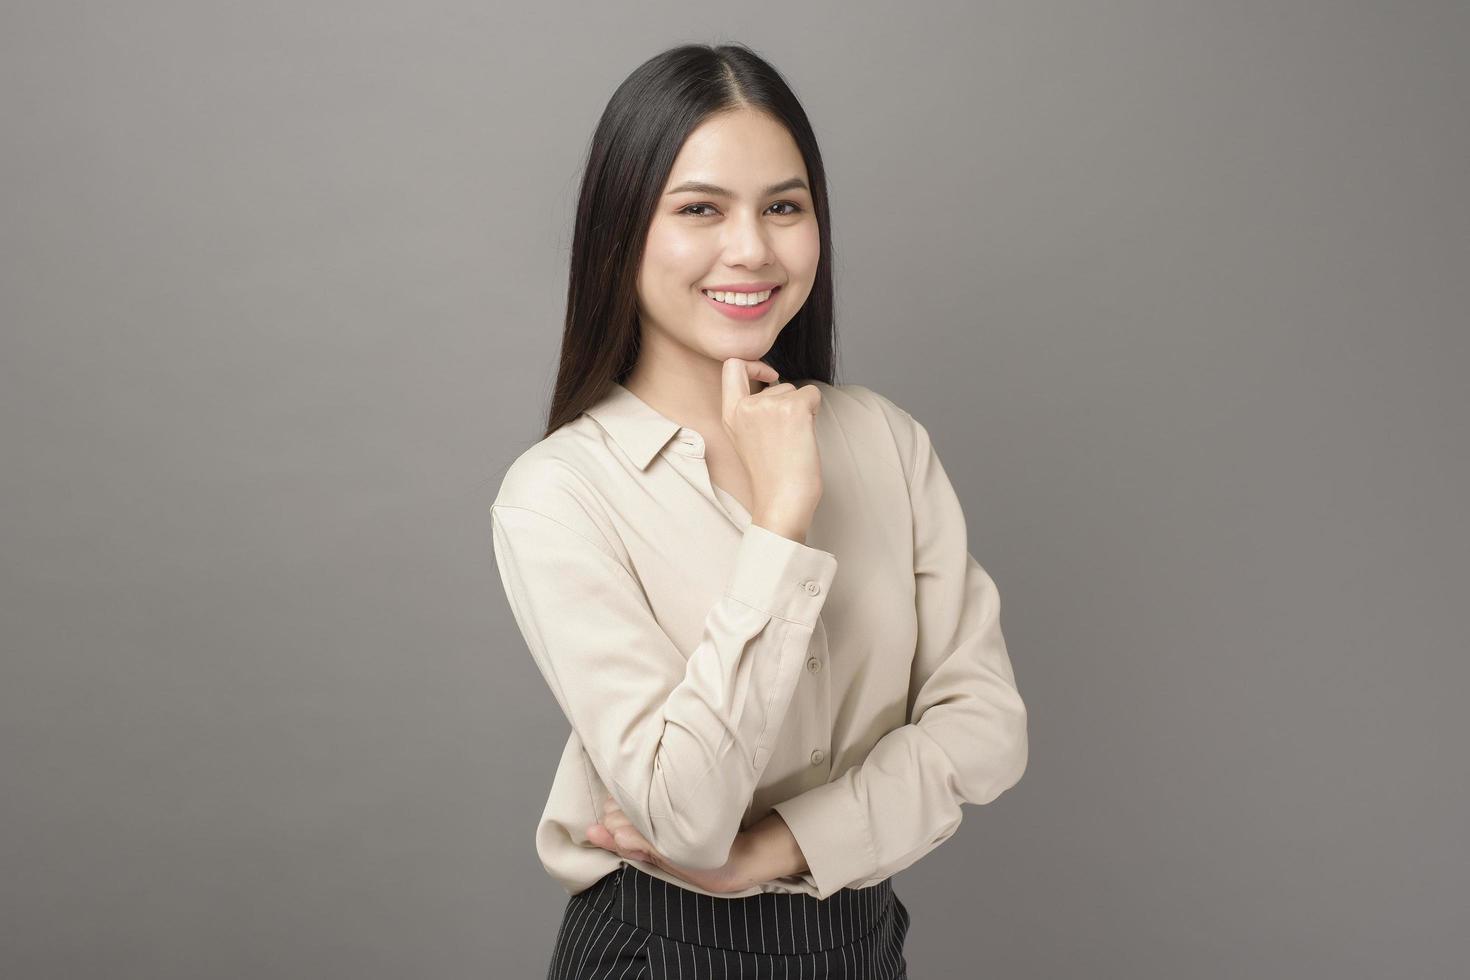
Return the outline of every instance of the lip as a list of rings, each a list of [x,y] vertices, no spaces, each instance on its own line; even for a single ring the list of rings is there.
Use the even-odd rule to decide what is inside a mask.
[[[748,283],[737,283],[707,286],[701,288],[719,292],[735,292],[739,293],[758,292],[779,287],[781,283],[770,281],[759,281]]]
[[[720,313],[731,319],[745,321],[757,320],[763,316],[772,308],[775,297],[781,288],[778,283],[764,288],[772,288],[772,294],[765,301],[752,306],[738,307],[719,302],[701,291],[702,298]],[[760,291],[759,289],[724,289],[715,291],[744,292]]]

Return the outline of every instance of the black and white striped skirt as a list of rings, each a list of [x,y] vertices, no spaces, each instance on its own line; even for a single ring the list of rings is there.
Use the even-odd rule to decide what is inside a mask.
[[[908,980],[903,948],[909,925],[909,913],[893,891],[890,879],[862,889],[844,888],[823,900],[803,893],[764,893],[727,899],[684,889],[624,863],[587,889],[569,897],[546,980],[848,980]]]

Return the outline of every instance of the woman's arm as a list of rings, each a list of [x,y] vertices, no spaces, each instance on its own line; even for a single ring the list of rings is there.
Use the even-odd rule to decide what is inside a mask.
[[[604,815],[600,822],[589,827],[587,833],[591,842],[626,859],[652,864],[692,884],[716,893],[735,892],[773,880],[807,871],[807,865],[793,836],[778,814],[773,813],[737,835],[726,864],[720,868],[706,871],[687,868],[674,863],[650,845],[610,797],[603,803]]]
[[[740,820],[763,771],[802,672],[813,630],[835,573],[837,558],[752,523],[736,551],[724,590],[708,610],[700,643],[687,657],[661,628],[638,580],[586,517],[586,502],[568,498],[547,480],[509,479],[492,509],[495,554],[510,606],[535,661],[601,779],[634,826],[658,850],[680,865],[708,871],[727,863]],[[589,823],[601,816],[588,809]]]
[[[900,442],[907,469],[913,518],[915,599],[919,629],[909,688],[908,723],[883,735],[862,762],[830,781],[774,806],[809,865],[809,877],[823,899],[844,886],[861,887],[908,867],[952,836],[961,822],[961,805],[989,803],[1020,779],[1028,760],[1027,713],[1015,680],[999,622],[1000,599],[993,579],[969,552],[966,524],[961,505],[924,427],[892,402],[878,396]],[[755,849],[779,868],[784,844],[770,843]]]
[[[773,811],[741,833],[732,855],[738,859],[745,875],[757,884],[809,871],[807,861],[794,835],[778,812]]]

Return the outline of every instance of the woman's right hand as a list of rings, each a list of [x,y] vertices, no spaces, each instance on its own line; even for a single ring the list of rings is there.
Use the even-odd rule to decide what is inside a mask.
[[[725,428],[747,472],[751,485],[753,522],[784,536],[803,541],[822,493],[821,469],[813,422],[821,402],[821,390],[815,385],[796,386],[779,382],[776,370],[763,362],[731,357],[724,361],[722,379],[722,415]],[[752,394],[751,387],[753,381],[765,382],[768,386]]]

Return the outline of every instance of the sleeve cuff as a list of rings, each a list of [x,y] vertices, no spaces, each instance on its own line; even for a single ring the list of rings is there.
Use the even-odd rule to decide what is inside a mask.
[[[837,567],[837,556],[778,534],[754,522],[746,528],[738,550],[726,594],[741,602],[780,618],[813,628],[824,604]]]
[[[817,897],[824,899],[851,883],[870,877],[877,865],[869,831],[866,813],[858,807],[844,781],[839,779],[804,792],[773,807],[786,823],[807,862],[810,876],[818,891]]]

